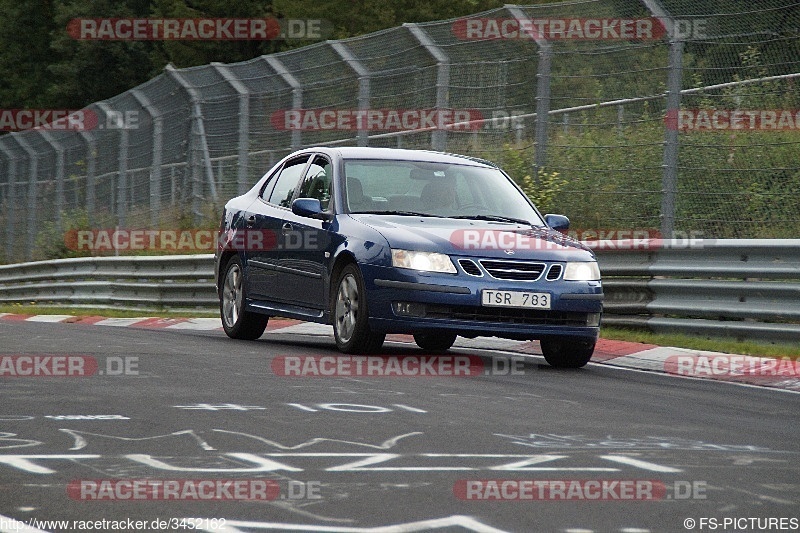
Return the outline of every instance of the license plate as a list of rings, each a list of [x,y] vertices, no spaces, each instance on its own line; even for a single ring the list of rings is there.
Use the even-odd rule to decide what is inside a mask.
[[[482,306],[499,307],[526,308],[545,309],[551,309],[551,296],[547,293],[543,293],[516,291],[508,291],[488,290],[484,289],[482,292]]]

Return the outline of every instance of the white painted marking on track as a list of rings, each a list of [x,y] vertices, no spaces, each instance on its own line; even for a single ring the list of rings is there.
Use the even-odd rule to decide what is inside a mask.
[[[664,347],[658,347],[615,358],[609,361],[615,366],[630,367],[646,370],[665,371],[665,362],[669,356],[684,355],[686,352],[676,348]]]
[[[423,432],[413,432],[396,436],[385,440],[379,444],[372,444],[363,442],[324,438],[314,438],[295,445],[287,445],[258,436],[240,432],[218,429],[214,429],[211,431],[244,436],[254,439],[279,449],[286,450],[295,450],[326,442],[340,443],[377,449],[390,449],[396,446],[400,440],[410,436],[423,435]]]
[[[458,337],[456,342],[454,344],[455,347],[462,348],[494,350],[501,349],[513,349],[519,346],[528,344],[531,341],[522,341],[485,337],[477,337],[473,339]]]
[[[659,465],[649,462],[621,455],[602,455],[601,458],[614,462],[636,467],[655,472],[670,473],[678,473],[683,471],[680,469]]]
[[[282,334],[301,335],[324,336],[333,336],[333,328],[331,325],[327,325],[309,322],[304,322],[302,323],[286,327],[272,330],[268,330],[265,334]]]
[[[124,327],[131,326],[144,321],[151,319],[153,317],[140,317],[136,318],[107,318],[96,323],[94,325],[107,326]]]
[[[193,330],[213,330],[222,328],[221,318],[189,318],[187,321],[167,326],[163,329]]]
[[[75,317],[72,315],[36,315],[26,319],[25,321],[30,322],[38,322],[53,323],[64,322],[62,321]]]

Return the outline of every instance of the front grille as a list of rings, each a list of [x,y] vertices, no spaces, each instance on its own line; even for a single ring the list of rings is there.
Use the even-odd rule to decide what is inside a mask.
[[[538,280],[545,268],[545,264],[541,263],[522,261],[490,260],[480,260],[481,264],[491,276],[497,279],[523,281],[534,281]]]
[[[551,325],[574,326],[582,327],[587,325],[587,313],[558,311],[488,307],[462,306],[426,305],[425,318],[445,319],[515,324],[540,325]]]
[[[473,276],[483,276],[483,273],[475,262],[469,259],[459,259],[459,264],[464,271],[466,273]]]

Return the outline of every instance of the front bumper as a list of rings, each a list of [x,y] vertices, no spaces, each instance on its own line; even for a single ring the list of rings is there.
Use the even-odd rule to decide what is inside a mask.
[[[558,336],[580,337],[594,339],[598,337],[603,294],[601,281],[582,282],[540,279],[536,281],[499,280],[487,275],[479,277],[470,276],[460,271],[456,274],[438,274],[361,264],[367,290],[371,329],[388,333],[413,333],[421,331],[449,331],[465,337],[490,336],[517,339],[539,339]],[[482,306],[481,293],[483,289],[538,292],[550,294],[551,306],[550,310]]]

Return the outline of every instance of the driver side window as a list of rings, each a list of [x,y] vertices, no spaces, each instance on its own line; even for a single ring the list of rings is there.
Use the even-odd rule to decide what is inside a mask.
[[[332,165],[324,156],[316,156],[310,165],[303,184],[300,190],[299,197],[319,199],[323,211],[327,211],[332,193],[331,187],[332,185]]]

